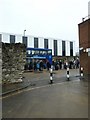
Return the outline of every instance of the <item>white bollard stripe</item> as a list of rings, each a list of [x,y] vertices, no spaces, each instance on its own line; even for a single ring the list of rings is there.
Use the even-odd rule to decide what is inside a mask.
[[[69,78],[69,75],[67,73],[67,78]]]
[[[52,76],[50,76],[50,80],[52,80]]]
[[[81,75],[80,73],[81,77],[85,76],[83,74],[83,67],[81,67]]]
[[[83,77],[83,73],[81,73],[81,77]]]

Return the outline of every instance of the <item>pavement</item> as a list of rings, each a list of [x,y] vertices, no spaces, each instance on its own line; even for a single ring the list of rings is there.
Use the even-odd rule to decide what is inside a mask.
[[[40,86],[45,85],[49,83],[49,79],[50,75],[49,76],[49,71],[45,70],[42,72],[37,71],[39,72],[24,72],[23,77],[23,82],[19,83],[15,83],[3,84],[2,87],[2,96],[9,94],[13,92],[15,92],[26,88],[30,86],[32,87],[36,86]],[[66,70],[59,70],[57,71],[53,71],[54,75],[53,80],[54,78],[54,82],[60,82],[66,81]],[[79,71],[78,69],[74,69],[72,70],[71,68],[70,73],[70,77],[71,81],[73,78],[74,80],[79,79]],[[61,81],[60,80],[61,77]]]

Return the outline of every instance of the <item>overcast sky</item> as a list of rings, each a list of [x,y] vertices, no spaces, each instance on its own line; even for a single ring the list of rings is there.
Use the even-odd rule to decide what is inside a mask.
[[[88,1],[90,0],[0,0],[0,32],[14,33],[19,34],[23,34],[24,29],[26,29],[26,35],[31,35],[45,37],[59,38],[61,39],[78,41],[78,25],[81,21],[82,23],[82,17],[84,17],[88,15]]]

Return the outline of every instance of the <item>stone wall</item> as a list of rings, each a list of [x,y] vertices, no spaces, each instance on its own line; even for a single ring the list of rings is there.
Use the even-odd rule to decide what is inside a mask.
[[[2,45],[0,40],[0,83],[2,83]]]
[[[2,43],[2,82],[5,83],[12,82],[10,83],[15,82],[21,82],[23,77],[24,66],[26,61],[26,48],[24,44],[18,43],[12,44],[6,43]]]

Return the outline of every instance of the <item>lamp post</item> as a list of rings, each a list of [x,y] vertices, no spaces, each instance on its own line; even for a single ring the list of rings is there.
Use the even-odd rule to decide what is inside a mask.
[[[24,31],[24,35],[25,37],[26,28]]]

